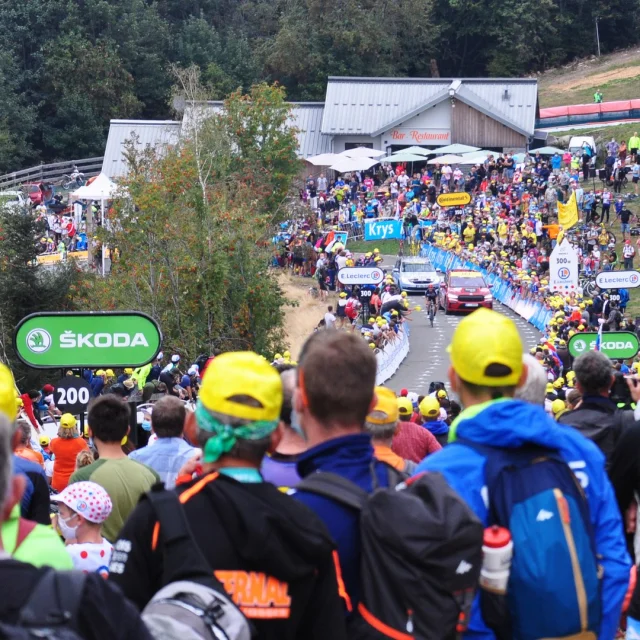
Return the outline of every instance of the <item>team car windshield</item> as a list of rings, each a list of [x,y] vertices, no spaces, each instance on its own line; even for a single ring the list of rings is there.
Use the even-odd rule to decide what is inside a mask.
[[[455,288],[485,288],[486,284],[481,276],[461,275],[454,275],[450,277],[449,286]]]
[[[434,271],[432,264],[428,261],[422,262],[402,263],[402,272],[430,272]]]

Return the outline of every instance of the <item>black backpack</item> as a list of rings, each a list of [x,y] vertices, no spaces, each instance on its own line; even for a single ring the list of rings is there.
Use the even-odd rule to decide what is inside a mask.
[[[159,523],[163,555],[163,586],[146,605],[141,615],[151,635],[158,640],[176,639],[185,640],[251,640],[254,629],[226,592],[194,540],[181,504],[175,492],[164,490],[162,485],[156,485],[145,497],[152,505]]]
[[[77,616],[87,575],[79,571],[58,572],[50,568],[36,584],[30,597],[21,609],[18,621],[14,624],[0,623],[0,639],[5,640],[34,640],[38,638],[53,640],[81,640],[82,636],[77,631]]]
[[[444,640],[455,638],[465,630],[480,573],[482,557],[483,525],[468,506],[451,488],[440,473],[425,473],[406,480],[389,467],[389,487],[378,487],[373,464],[374,490],[370,495],[350,481],[334,473],[318,472],[305,478],[295,489],[324,496],[360,512],[361,565],[360,570],[361,599],[357,615],[350,616],[349,639],[366,640],[407,636],[421,640]]]

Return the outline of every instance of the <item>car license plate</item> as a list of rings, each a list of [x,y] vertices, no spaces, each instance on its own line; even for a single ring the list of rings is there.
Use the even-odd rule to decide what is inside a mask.
[[[475,308],[479,307],[479,304],[477,303],[465,303],[465,307],[470,308]]]

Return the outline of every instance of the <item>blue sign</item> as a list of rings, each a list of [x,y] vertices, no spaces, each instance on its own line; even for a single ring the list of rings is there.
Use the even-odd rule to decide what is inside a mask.
[[[365,221],[364,225],[365,229],[364,238],[366,240],[375,240],[398,239],[402,238],[402,224],[400,220],[387,219],[381,219]]]

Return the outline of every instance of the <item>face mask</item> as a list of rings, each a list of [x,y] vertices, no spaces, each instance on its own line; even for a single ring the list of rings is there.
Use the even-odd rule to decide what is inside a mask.
[[[151,430],[151,422],[149,421],[143,421],[141,424],[142,429],[148,432],[152,431]]]
[[[300,423],[299,416],[298,412],[292,407],[291,416],[291,428],[301,437],[306,441],[307,440],[306,435]]]
[[[72,527],[67,524],[68,521],[75,517],[75,514],[65,520],[58,516],[58,527],[61,533],[65,540],[72,540],[76,538],[76,536],[78,525]]]

